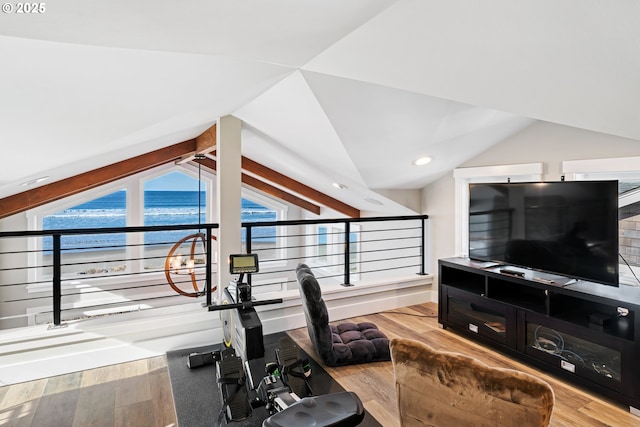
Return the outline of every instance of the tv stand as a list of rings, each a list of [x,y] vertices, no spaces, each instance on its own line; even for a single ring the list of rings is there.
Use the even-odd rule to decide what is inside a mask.
[[[504,273],[511,266],[478,267],[476,262],[465,258],[439,259],[439,297],[438,318],[443,327],[494,348],[562,378],[628,406],[631,412],[638,416],[640,405],[640,365],[636,362],[640,356],[640,288],[624,286],[618,288],[584,281],[572,281],[567,278],[514,267],[519,274]]]

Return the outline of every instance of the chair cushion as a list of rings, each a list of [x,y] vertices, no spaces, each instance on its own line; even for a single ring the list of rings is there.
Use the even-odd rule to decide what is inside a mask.
[[[336,325],[330,325],[326,305],[321,295],[320,287],[310,268],[304,264],[300,264],[296,271],[299,290],[303,304],[303,308],[310,338],[318,354],[327,366],[336,366],[387,360],[391,360],[389,345],[389,339],[371,322],[354,323],[350,322],[341,323]]]

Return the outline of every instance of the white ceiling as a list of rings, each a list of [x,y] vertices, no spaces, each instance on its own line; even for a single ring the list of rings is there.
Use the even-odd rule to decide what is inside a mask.
[[[591,0],[524,0],[520,1],[408,0],[196,0],[177,2],[142,0],[59,0],[47,3],[42,14],[0,14],[0,142],[5,160],[0,171],[0,197],[26,190],[20,183],[49,174],[49,182],[195,137],[213,124],[217,117],[232,114],[243,120],[243,154],[365,211],[405,213],[409,210],[382,196],[395,189],[419,189],[493,145],[541,120],[640,140],[640,2],[629,0],[606,2]],[[420,155],[433,155],[433,162],[424,168],[410,165]],[[349,187],[341,192],[330,185],[335,180]],[[383,202],[382,208],[363,199],[373,198]]]

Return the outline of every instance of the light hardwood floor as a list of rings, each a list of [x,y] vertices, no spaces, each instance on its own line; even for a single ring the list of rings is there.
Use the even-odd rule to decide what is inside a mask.
[[[119,426],[138,427],[177,426],[174,405],[166,363],[166,356],[156,357],[13,385],[0,388],[0,426],[26,426],[43,427],[54,426],[58,427],[73,426],[81,427],[92,426]]]
[[[166,357],[158,357],[0,388],[0,426],[173,426],[177,424],[166,364]],[[630,414],[626,408],[568,384],[441,328],[437,322],[437,305],[430,303],[352,319],[357,322],[367,320],[375,323],[390,337],[405,337],[422,341],[436,348],[469,354],[491,365],[517,369],[537,375],[550,383],[556,393],[556,403],[551,421],[551,426],[640,426],[640,418]],[[393,383],[393,371],[390,361],[369,364],[326,369],[345,389],[355,391],[363,401],[367,410],[385,427],[399,427]],[[313,355],[306,329],[298,329],[289,332],[302,349]],[[424,397],[428,400],[428,390]]]

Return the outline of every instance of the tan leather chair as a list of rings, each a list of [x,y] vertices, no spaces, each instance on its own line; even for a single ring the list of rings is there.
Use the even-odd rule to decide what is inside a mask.
[[[512,426],[523,427],[531,426],[542,427],[549,425],[554,402],[554,392],[548,383],[532,375],[515,370],[491,367],[480,361],[468,356],[457,353],[438,351],[423,343],[412,340],[395,338],[391,340],[390,346],[396,386],[396,394],[402,427],[459,427],[463,426],[484,427]]]

